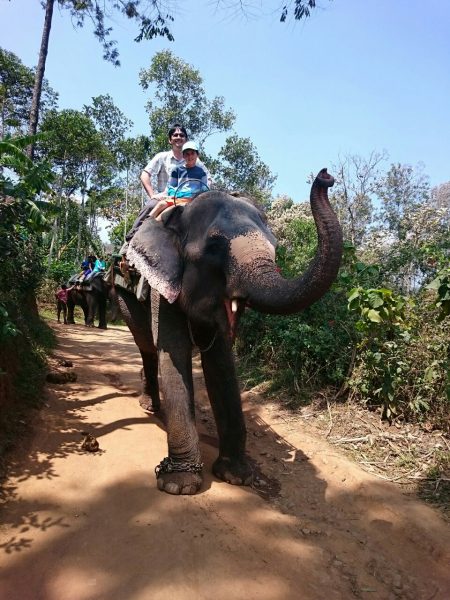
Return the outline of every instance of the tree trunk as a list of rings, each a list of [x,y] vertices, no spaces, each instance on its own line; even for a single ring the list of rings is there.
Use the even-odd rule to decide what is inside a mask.
[[[31,106],[29,124],[29,135],[35,135],[37,131],[37,127],[39,115],[39,108],[46,61],[48,50],[49,39],[52,22],[53,9],[55,0],[47,0],[44,25],[38,63],[36,70],[34,87]],[[28,149],[28,153],[31,159],[33,159],[34,150],[34,146],[32,143]]]
[[[85,212],[85,186],[83,186],[82,192],[80,212],[79,215],[78,236],[77,237],[76,263],[80,262],[81,253],[82,235],[84,220]]]

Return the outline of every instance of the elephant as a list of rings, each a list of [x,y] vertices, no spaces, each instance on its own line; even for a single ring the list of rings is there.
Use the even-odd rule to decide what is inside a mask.
[[[325,294],[335,279],[341,260],[343,243],[341,227],[328,199],[328,189],[335,181],[323,168],[311,187],[311,206],[318,234],[318,247],[314,258],[305,273],[297,279],[284,279],[275,263],[276,240],[268,227],[264,213],[247,197],[214,190],[201,193],[185,206],[176,206],[164,212],[160,221],[150,218],[145,221],[130,242],[126,255],[128,266],[136,268],[148,281],[151,290],[145,301],[140,301],[130,292],[113,284],[113,292],[143,358],[143,388],[140,402],[149,412],[160,410],[158,371],[160,378],[169,455],[155,468],[158,489],[171,494],[196,494],[201,488],[203,466],[195,422],[192,365],[192,348],[199,348],[206,387],[216,423],[219,442],[219,454],[212,467],[213,474],[222,481],[238,485],[250,485],[252,478],[252,466],[246,454],[246,431],[232,349],[240,316],[247,307],[265,313],[285,315],[302,311]]]
[[[74,288],[69,291],[67,304],[68,312],[67,320],[69,324],[74,324],[74,309],[75,305],[79,305],[83,311],[86,326],[93,327],[95,318],[98,311],[99,322],[98,327],[101,329],[107,329],[107,320],[106,316],[107,310],[107,302],[112,286],[103,279],[103,273],[100,273],[90,280],[88,285],[82,285]]]
[[[87,325],[89,314],[89,307],[87,302],[86,297],[84,292],[75,287],[69,290],[68,294],[67,303],[67,324],[75,324],[74,313],[75,306],[80,306],[83,312],[85,325]]]

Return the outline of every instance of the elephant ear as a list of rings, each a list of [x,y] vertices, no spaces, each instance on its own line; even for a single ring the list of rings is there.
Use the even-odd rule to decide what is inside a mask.
[[[162,221],[156,221],[153,217],[145,220],[130,242],[126,255],[127,260],[148,280],[150,286],[155,289],[171,303],[175,301],[180,293],[183,270],[183,265],[181,255],[179,251],[179,239],[177,233],[171,228],[166,227]]]

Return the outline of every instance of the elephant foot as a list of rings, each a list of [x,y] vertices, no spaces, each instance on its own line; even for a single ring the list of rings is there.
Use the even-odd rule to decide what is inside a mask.
[[[228,483],[235,485],[250,485],[253,478],[253,471],[251,466],[245,457],[238,459],[234,458],[222,457],[219,456],[213,465],[213,474],[218,478]]]
[[[199,491],[203,480],[201,474],[203,463],[190,463],[176,462],[167,456],[155,469],[158,489],[167,493],[177,495],[194,495]]]
[[[177,495],[193,495],[198,492],[202,484],[202,478],[199,474],[187,472],[179,472],[177,473],[167,473],[158,476],[157,481],[158,489],[167,493]]]
[[[142,393],[139,399],[139,403],[142,408],[147,411],[153,413],[157,413],[160,409],[160,400],[158,396],[157,400],[152,400],[151,396],[145,393]]]
[[[104,329],[105,330],[107,329],[107,325],[98,325],[99,330],[100,329]]]

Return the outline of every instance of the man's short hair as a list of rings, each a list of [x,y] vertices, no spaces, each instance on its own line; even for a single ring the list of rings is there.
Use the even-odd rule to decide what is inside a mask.
[[[185,127],[178,123],[173,123],[169,129],[169,130],[168,134],[169,140],[178,128],[183,134],[184,134],[186,139],[188,139],[187,131],[186,131]]]

